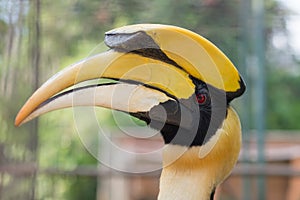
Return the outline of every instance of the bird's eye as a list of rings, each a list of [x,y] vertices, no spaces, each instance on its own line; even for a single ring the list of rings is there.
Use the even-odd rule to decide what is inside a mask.
[[[201,93],[202,94],[198,94],[196,95],[197,101],[200,105],[201,105],[205,104],[207,100],[207,94]]]

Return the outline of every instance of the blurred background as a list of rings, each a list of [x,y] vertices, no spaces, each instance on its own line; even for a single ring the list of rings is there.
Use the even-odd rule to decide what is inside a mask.
[[[238,164],[231,175],[217,191],[217,199],[227,200],[254,200],[275,199],[300,200],[300,194],[300,52],[300,3],[296,0],[162,0],[143,1],[135,0],[69,0],[63,1],[41,0],[0,0],[0,180],[0,200],[59,199],[98,199],[153,200],[157,197],[159,170],[149,173],[132,175],[114,171],[101,165],[82,143],[82,138],[77,133],[72,110],[69,109],[48,114],[19,128],[14,127],[14,118],[20,108],[33,91],[52,75],[64,67],[89,55],[103,40],[105,32],[113,28],[133,23],[160,23],[176,25],[192,30],[206,37],[220,48],[232,61],[242,74],[247,84],[247,93],[233,103],[241,117],[243,128],[243,147]],[[106,110],[97,108],[97,115],[108,128],[114,141],[137,152],[142,152],[163,145],[158,134],[147,140],[126,135],[116,127],[113,115],[119,115],[118,122],[126,126],[126,117],[121,114],[113,114]],[[97,131],[90,128],[86,131],[85,137],[90,140],[95,140],[98,151],[107,151],[91,133]],[[159,155],[151,160],[135,160],[131,162],[141,163],[145,166],[152,165],[160,165]],[[137,131],[133,126],[132,131]]]

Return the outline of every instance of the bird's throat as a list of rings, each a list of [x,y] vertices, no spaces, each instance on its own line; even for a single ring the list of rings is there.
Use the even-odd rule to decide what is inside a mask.
[[[190,170],[182,171],[173,171],[164,169],[162,172],[162,176],[160,182],[160,192],[157,200],[200,200],[198,199],[205,200],[210,200],[211,195],[214,190],[214,185],[210,182],[209,177],[208,178],[204,171],[188,171]]]
[[[196,151],[196,147],[193,147],[193,150],[185,150],[188,152],[182,152],[185,151],[183,146],[182,148],[178,145],[170,145],[166,148],[171,148],[173,155],[178,154],[176,155],[184,154],[181,156],[186,158],[178,158],[178,160],[174,161],[175,157],[172,157],[164,161],[164,168],[163,168],[160,180],[160,192],[157,200],[188,200],[200,200],[198,199],[206,200],[210,200],[210,197],[216,186],[214,178],[211,177],[211,173],[209,169],[199,165],[191,164],[194,154]],[[167,156],[168,152],[163,156]]]
[[[214,190],[230,173],[237,161],[241,145],[241,129],[238,117],[234,110],[230,106],[228,109],[228,114],[221,127],[208,142],[201,146],[184,147],[186,146],[169,144],[165,146],[163,153],[163,168],[160,180],[160,192],[158,198],[160,200],[206,200],[210,200]]]

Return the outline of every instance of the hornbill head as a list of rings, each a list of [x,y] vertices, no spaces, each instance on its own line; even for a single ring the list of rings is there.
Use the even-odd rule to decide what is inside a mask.
[[[195,33],[185,29],[173,26],[153,24],[141,24],[122,27],[107,32],[105,36],[105,43],[110,49],[103,53],[87,58],[64,69],[52,77],[39,88],[28,100],[18,113],[14,124],[18,126],[40,115],[50,111],[75,106],[100,106],[125,112],[146,122],[151,127],[160,131],[166,144],[178,145],[188,147],[202,146],[210,141],[210,140],[223,125],[227,117],[229,104],[233,99],[242,95],[245,90],[245,85],[237,70],[228,58],[212,43]],[[68,90],[68,88],[84,81],[100,78],[112,79],[116,82],[93,85],[89,85]]]

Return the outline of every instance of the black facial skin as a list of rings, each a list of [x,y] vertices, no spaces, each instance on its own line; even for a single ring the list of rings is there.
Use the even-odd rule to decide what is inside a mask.
[[[227,104],[225,93],[215,88],[211,87],[199,80],[191,77],[195,85],[195,94],[188,99],[177,99],[177,102],[171,100],[160,104],[152,108],[149,112],[137,113],[132,113],[130,114],[146,122],[151,127],[160,131],[166,144],[176,144],[184,146],[200,146],[206,143],[216,132],[220,127],[226,116]]]

